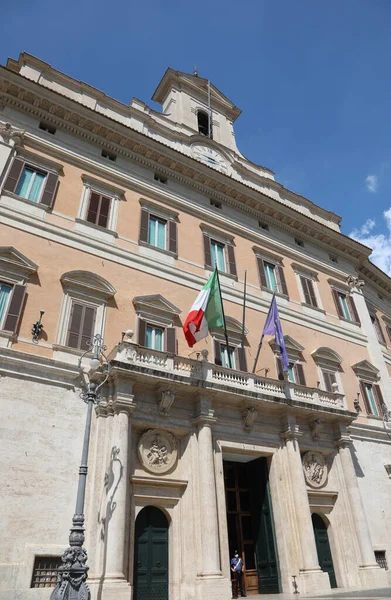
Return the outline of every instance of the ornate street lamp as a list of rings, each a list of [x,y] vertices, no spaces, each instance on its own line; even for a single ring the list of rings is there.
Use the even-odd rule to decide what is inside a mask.
[[[97,333],[79,360],[78,365],[83,377],[85,389],[81,392],[81,397],[88,405],[81,462],[79,470],[79,478],[75,513],[72,520],[72,525],[69,538],[69,546],[62,555],[62,565],[59,569],[58,580],[57,584],[51,595],[50,600],[90,600],[90,592],[86,582],[88,570],[87,561],[87,552],[83,546],[84,540],[84,508],[86,481],[88,469],[87,465],[93,405],[99,400],[99,391],[108,379],[110,370],[110,366],[104,352],[107,348],[103,344],[103,338]],[[81,368],[82,360],[86,354],[92,352],[89,368]]]

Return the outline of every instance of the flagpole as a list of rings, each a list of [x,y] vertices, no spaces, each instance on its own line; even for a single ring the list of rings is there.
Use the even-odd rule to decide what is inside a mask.
[[[254,374],[256,369],[257,364],[261,348],[262,348],[263,338],[264,338],[264,334],[262,334],[260,340],[258,347],[256,356],[254,362],[252,373]],[[272,299],[270,305],[266,320],[267,320],[268,317],[271,309],[272,304],[276,294],[276,291],[274,291]]]
[[[229,367],[231,370],[232,368],[232,363],[231,356],[229,350],[229,343],[227,330],[226,326],[226,322],[222,296],[218,269],[216,264],[215,270],[216,270],[217,279],[221,301],[222,311],[224,326],[224,330],[226,342]]]
[[[212,123],[211,104],[210,85],[210,80],[208,80],[208,138],[211,138]]]
[[[242,349],[244,349],[245,335],[245,319],[246,299],[246,282],[247,270],[245,270],[244,281],[244,286],[243,305],[242,328],[242,338],[241,345]]]

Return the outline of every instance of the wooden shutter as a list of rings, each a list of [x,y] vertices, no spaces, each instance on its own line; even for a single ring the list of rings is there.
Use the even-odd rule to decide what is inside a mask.
[[[307,284],[310,297],[311,301],[310,303],[313,307],[317,307],[317,301],[314,289],[314,285],[312,280],[308,279],[307,280]]]
[[[388,336],[391,342],[391,329],[390,325],[386,324],[386,329]]]
[[[283,294],[288,296],[288,291],[285,278],[283,267],[280,265],[276,265],[275,270],[276,268],[277,277],[279,284],[279,289],[278,291]]]
[[[92,341],[94,333],[96,313],[96,309],[78,302],[73,302],[72,304],[71,313],[69,321],[67,345],[70,347],[83,350],[87,350],[89,346],[89,342]]]
[[[14,286],[11,299],[6,317],[5,319],[3,328],[7,331],[16,332],[18,327],[24,303],[26,292],[26,286],[18,284]]]
[[[206,269],[207,268],[212,268],[211,246],[210,241],[210,237],[205,234],[203,234],[204,255],[204,260]]]
[[[68,332],[67,346],[74,348],[79,348],[79,340],[83,317],[83,305],[78,303],[73,302],[72,304],[71,313],[69,321]]]
[[[229,273],[234,276],[236,277],[237,276],[237,272],[235,258],[234,248],[231,244],[227,244],[226,246],[227,250],[229,267]]]
[[[259,274],[261,285],[261,287],[266,287],[267,289],[267,282],[265,273],[264,264],[263,260],[259,257],[257,257],[257,259]]]
[[[338,316],[341,318],[345,318],[345,316],[342,307],[340,303],[338,294],[337,290],[336,290],[332,288],[332,293]]]
[[[364,403],[367,414],[372,414],[372,411],[367,394],[364,383],[360,381],[360,387],[361,393]]]
[[[84,306],[83,323],[82,322],[81,334],[79,344],[79,348],[82,350],[87,350],[89,347],[89,342],[91,342],[93,338],[94,334],[95,325],[96,309],[88,306]]]
[[[138,321],[138,344],[142,346],[145,346],[146,342],[146,323],[144,320],[140,319]]]
[[[301,276],[300,277],[300,278],[304,295],[305,299],[305,303],[311,305],[311,299],[308,288],[307,283],[308,280],[305,278]]]
[[[97,223],[97,225],[101,226],[102,227],[107,228],[109,217],[110,210],[111,200],[110,198],[105,196],[101,196],[100,207]]]
[[[139,241],[143,242],[148,243],[148,236],[149,218],[149,214],[147,210],[143,209],[141,211],[140,224],[140,228]]]
[[[358,313],[355,303],[355,302],[352,296],[347,296],[347,301],[349,306],[350,312],[353,318],[353,319],[356,323],[361,324],[361,322]]]
[[[173,327],[169,327],[165,329],[166,341],[166,350],[167,352],[172,354],[176,354],[176,329]]]
[[[381,327],[380,322],[377,316],[375,315],[373,316],[374,320],[374,327],[376,331],[379,342],[385,344],[386,346],[386,341]]]
[[[3,186],[3,190],[15,193],[17,188],[18,182],[22,172],[24,165],[24,161],[16,158],[13,162],[7,178]]]
[[[305,386],[306,384],[304,373],[303,365],[300,363],[295,363],[294,367],[295,375],[296,382],[301,385]]]
[[[376,384],[373,385],[373,390],[376,403],[378,410],[379,416],[383,416],[383,411],[382,406],[384,403],[383,397],[381,391],[380,386]]]
[[[237,354],[238,360],[239,370],[246,372],[247,372],[247,364],[245,348],[241,346],[237,348]]]
[[[214,348],[215,364],[221,366],[222,366],[221,351],[220,342],[219,342],[216,340],[214,340]]]
[[[169,242],[168,247],[169,251],[175,254],[177,254],[177,224],[174,220],[169,220],[168,223],[168,228]]]
[[[284,374],[282,362],[281,358],[277,357],[276,357],[277,375],[278,379],[280,380],[284,380]]]
[[[100,196],[98,193],[91,191],[90,196],[88,209],[87,214],[87,221],[91,223],[96,224],[99,211]]]
[[[50,172],[47,176],[45,186],[40,203],[45,205],[49,207],[52,207],[57,188],[58,180],[58,175]]]

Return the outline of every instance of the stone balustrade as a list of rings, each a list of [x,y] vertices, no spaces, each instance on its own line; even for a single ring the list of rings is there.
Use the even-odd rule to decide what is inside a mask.
[[[216,365],[206,360],[207,354],[204,350],[204,358],[198,360],[149,349],[130,342],[124,342],[116,347],[110,355],[109,359],[129,364],[179,376],[184,379],[196,379],[204,382],[223,385],[225,389],[231,388],[232,392],[236,390],[243,392],[254,392],[270,398],[274,397],[287,398],[309,404],[313,404],[340,409],[346,408],[343,394],[329,392],[315,388],[300,385],[287,381],[273,379]]]

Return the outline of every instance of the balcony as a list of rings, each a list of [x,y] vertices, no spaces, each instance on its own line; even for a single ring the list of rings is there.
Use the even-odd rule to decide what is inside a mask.
[[[114,348],[109,357],[113,366],[126,369],[141,376],[160,380],[165,379],[173,382],[199,388],[210,389],[221,392],[254,399],[275,401],[307,408],[346,410],[345,402],[343,394],[329,392],[285,381],[281,381],[215,365],[207,360],[207,351],[203,349],[201,361],[149,349],[130,342],[125,341]]]

